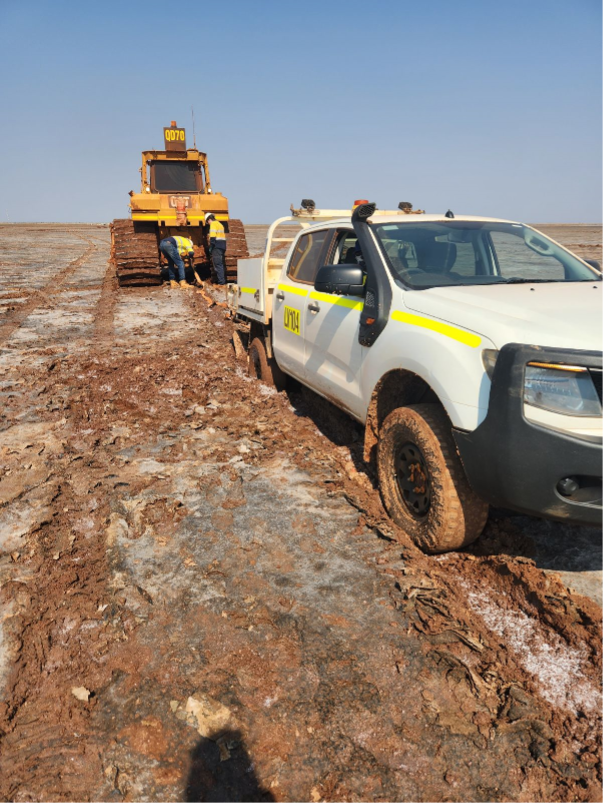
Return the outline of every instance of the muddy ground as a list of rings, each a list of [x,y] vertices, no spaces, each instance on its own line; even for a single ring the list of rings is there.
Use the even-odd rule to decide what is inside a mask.
[[[3,800],[214,801],[242,800],[591,801],[601,800],[601,533],[493,511],[480,541],[466,552],[431,558],[421,555],[385,517],[371,472],[361,461],[361,429],[327,403],[299,388],[280,395],[249,377],[231,348],[231,324],[197,292],[161,288],[117,290],[108,265],[107,227],[30,224],[0,227],[0,795]],[[573,236],[595,259],[601,256],[601,229],[573,227]]]

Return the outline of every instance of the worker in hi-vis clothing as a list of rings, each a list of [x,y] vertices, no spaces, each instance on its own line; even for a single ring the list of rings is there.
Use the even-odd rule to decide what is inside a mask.
[[[164,254],[168,262],[168,274],[171,288],[181,287],[185,289],[193,287],[187,283],[185,279],[185,269],[183,257],[187,257],[192,261],[194,254],[194,246],[192,241],[186,237],[178,236],[171,236],[161,240],[159,247],[161,252]],[[178,274],[178,283],[176,280]]]
[[[226,285],[226,279],[224,259],[226,248],[226,240],[224,227],[215,217],[212,213],[206,213],[205,218],[205,222],[209,227],[208,239],[209,243],[209,248],[213,266],[217,277],[217,281],[219,285]]]

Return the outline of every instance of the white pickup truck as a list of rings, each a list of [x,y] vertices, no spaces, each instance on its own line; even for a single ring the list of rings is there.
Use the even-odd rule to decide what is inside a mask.
[[[249,323],[249,363],[252,374],[282,389],[290,375],[365,424],[364,459],[376,465],[383,501],[391,518],[425,551],[438,552],[460,548],[478,537],[485,523],[489,504],[572,523],[600,523],[602,511],[602,278],[599,264],[582,260],[535,229],[517,222],[478,217],[413,213],[407,203],[394,211],[378,211],[373,203],[361,202],[351,211],[317,210],[311,201],[270,225],[264,257],[238,261],[238,283],[230,287],[230,298],[238,319]],[[277,258],[274,252],[291,242],[287,255]],[[277,237],[284,226],[289,237]]]

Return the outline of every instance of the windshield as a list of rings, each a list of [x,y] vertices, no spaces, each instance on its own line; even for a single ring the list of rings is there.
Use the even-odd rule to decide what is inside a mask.
[[[521,224],[499,223],[479,221],[449,221],[443,222],[392,223],[372,225],[395,278],[415,289],[439,286],[532,282],[569,282],[601,280],[601,274],[593,270],[545,236]]]
[[[154,163],[154,185],[153,190],[156,192],[176,192],[180,191],[197,192],[196,175],[198,171],[198,167],[197,163],[180,161],[181,162],[159,161]]]

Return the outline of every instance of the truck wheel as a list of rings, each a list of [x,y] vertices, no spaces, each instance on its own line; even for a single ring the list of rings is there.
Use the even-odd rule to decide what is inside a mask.
[[[268,358],[263,341],[259,338],[254,338],[249,348],[248,359],[248,369],[250,376],[257,378],[267,385],[281,391],[285,389],[287,382],[287,377],[281,370],[274,359]]]
[[[456,451],[448,418],[439,405],[425,403],[395,409],[385,420],[379,432],[377,463],[380,488],[384,504],[390,516],[425,553],[436,553],[459,549],[475,540],[480,534],[486,522],[489,507],[471,489]]]

